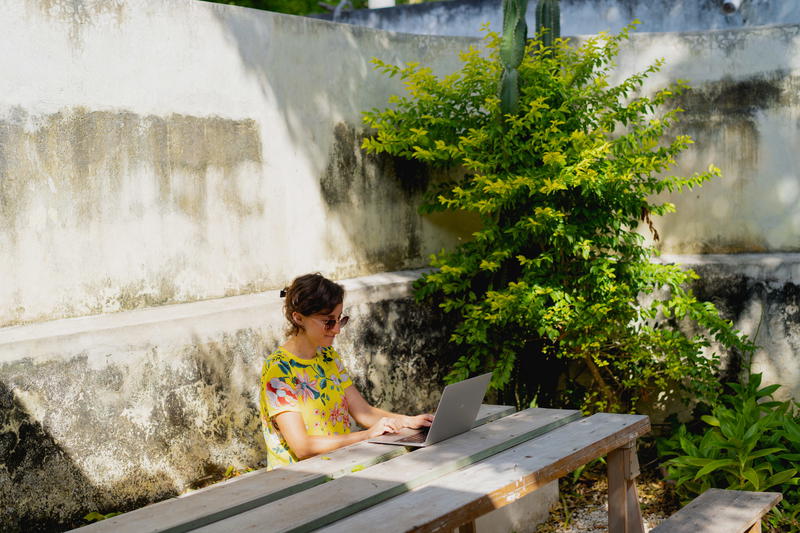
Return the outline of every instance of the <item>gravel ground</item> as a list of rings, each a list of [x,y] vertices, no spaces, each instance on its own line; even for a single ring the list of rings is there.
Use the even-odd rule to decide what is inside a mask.
[[[536,530],[536,533],[607,533],[607,485],[605,465],[598,463],[587,468],[577,480],[564,478],[558,482],[562,501],[552,509],[550,519]],[[642,473],[637,480],[637,490],[644,520],[645,532],[649,531],[677,510],[679,506],[676,496],[669,485],[663,481],[657,469],[648,469],[643,466]]]
[[[557,531],[560,533],[607,533],[607,503],[599,505],[587,505],[573,511],[568,521],[561,521],[554,523],[552,519],[542,527],[549,527],[550,529],[544,529],[540,528],[536,533],[543,532]],[[645,528],[645,532],[648,532],[664,520],[667,516],[657,513],[643,514]],[[554,526],[558,529],[552,529]]]

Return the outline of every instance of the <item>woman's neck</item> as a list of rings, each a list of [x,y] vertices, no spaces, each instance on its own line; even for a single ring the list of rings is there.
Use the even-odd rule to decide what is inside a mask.
[[[311,359],[316,356],[317,348],[306,336],[301,333],[291,337],[283,346],[286,350],[298,357],[305,359]]]

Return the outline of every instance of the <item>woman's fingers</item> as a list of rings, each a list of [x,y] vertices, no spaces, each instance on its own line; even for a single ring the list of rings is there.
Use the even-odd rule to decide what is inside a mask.
[[[381,421],[386,431],[392,433],[397,432],[399,425],[396,420],[392,418],[385,417],[381,419]]]
[[[404,417],[405,423],[403,427],[407,427],[415,429],[418,428],[431,426],[434,417],[430,414],[422,414],[417,416],[409,417]]]

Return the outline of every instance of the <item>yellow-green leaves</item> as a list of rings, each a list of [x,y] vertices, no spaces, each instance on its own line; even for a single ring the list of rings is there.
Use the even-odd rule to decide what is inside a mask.
[[[687,135],[666,136],[677,129],[678,109],[658,107],[683,89],[683,83],[654,93],[643,85],[649,75],[661,68],[659,62],[619,82],[612,73],[614,58],[631,27],[619,34],[588,38],[579,49],[559,40],[547,54],[537,53],[542,41],[532,38],[519,66],[519,114],[501,115],[498,88],[502,66],[497,58],[498,36],[489,32],[482,48],[471,47],[459,55],[463,68],[440,78],[420,63],[393,66],[376,59],[376,68],[404,81],[405,94],[391,98],[389,108],[366,112],[363,119],[373,134],[362,143],[366,151],[419,160],[445,171],[431,181],[423,209],[471,213],[481,224],[470,240],[434,257],[433,270],[416,285],[419,299],[433,301],[454,319],[450,338],[460,351],[448,379],[461,379],[482,370],[496,371],[492,386],[532,395],[547,390],[552,404],[568,398],[590,409],[634,409],[639,395],[682,382],[688,394],[712,398],[720,387],[714,376],[715,358],[703,355],[712,341],[745,349],[748,343],[710,307],[682,289],[692,273],[669,265],[650,263],[654,251],[637,230],[641,223],[675,210],[672,203],[651,201],[658,193],[691,189],[720,174],[716,166],[689,176],[670,176],[668,172],[679,154],[693,142]],[[551,367],[581,372],[587,379],[565,385],[569,390],[555,392],[541,381],[558,382],[558,376],[541,376],[531,371],[543,357]],[[687,336],[656,316],[694,321],[705,334]],[[667,287],[671,296],[650,304],[639,298]]]
[[[544,164],[558,167],[562,166],[566,164],[566,157],[560,152],[545,152],[542,158]]]

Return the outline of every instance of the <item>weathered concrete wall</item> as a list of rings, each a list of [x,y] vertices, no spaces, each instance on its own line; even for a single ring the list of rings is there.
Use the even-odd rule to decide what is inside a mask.
[[[263,356],[282,341],[282,301],[275,290],[259,294],[0,329],[0,531],[61,531],[91,511],[127,510],[180,492],[221,476],[228,466],[242,468],[263,466],[266,457],[258,415],[258,383]],[[433,409],[440,393],[439,377],[448,362],[443,325],[410,298],[410,284],[419,274],[417,270],[347,280],[346,312],[353,318],[336,343],[359,388],[370,401],[382,406],[413,412]]]
[[[446,73],[457,67],[455,52],[475,40],[400,35],[187,0],[0,0],[2,40],[0,91],[0,471],[0,521],[8,529],[57,529],[88,510],[121,510],[180,491],[230,466],[253,466],[263,459],[256,415],[256,386],[261,355],[278,344],[281,319],[275,290],[300,272],[320,270],[336,278],[423,265],[429,252],[452,243],[470,229],[462,220],[418,216],[415,206],[428,176],[423,169],[391,159],[365,157],[360,150],[359,110],[383,104],[401,85],[374,73],[368,62],[373,55],[391,61],[418,60]],[[693,172],[713,162],[723,169],[726,178],[676,202],[680,212],[658,224],[665,252],[766,252],[758,258],[790,266],[795,259],[778,253],[798,251],[797,108],[796,93],[798,26],[778,26],[735,31],[635,36],[620,58],[620,77],[664,55],[669,66],[645,90],[688,77],[696,87],[680,101],[687,110],[685,127],[699,142],[679,163],[678,172]],[[401,409],[429,407],[441,365],[449,358],[441,328],[407,296],[410,275],[352,280],[349,307],[357,319],[338,345],[371,401]],[[756,355],[755,369],[797,391],[797,270],[778,280],[713,261],[699,270],[711,280],[706,291],[765,347]],[[409,397],[408,382],[414,382],[422,395]],[[758,306],[767,311],[754,329]]]
[[[370,57],[429,62],[440,72],[450,72],[465,41],[439,38],[413,38],[194,0],[0,0],[2,47],[0,58],[0,275],[0,326],[252,293],[282,286],[297,273],[318,270],[337,278],[424,266],[429,254],[454,241],[462,230],[448,220],[421,216],[415,211],[420,191],[428,176],[417,168],[390,158],[364,156],[360,150],[360,111],[383,104],[401,85],[372,71]]]
[[[693,289],[700,298],[714,302],[726,319],[732,320],[737,328],[750,336],[758,346],[754,354],[732,354],[724,360],[723,371],[724,379],[737,380],[750,362],[752,373],[763,373],[765,383],[778,383],[783,385],[775,395],[778,399],[800,398],[800,253],[787,254],[737,254],[665,255],[660,259],[666,262],[681,264],[696,271],[702,278],[693,283]]]
[[[656,223],[661,238],[660,246],[664,252],[680,254],[711,253],[776,253],[800,251],[800,154],[795,148],[800,140],[800,101],[797,97],[799,69],[796,59],[800,50],[800,26],[789,25],[749,29],[675,34],[636,34],[620,54],[617,79],[642,69],[659,57],[665,58],[666,67],[646,83],[645,93],[679,79],[688,80],[693,88],[676,102],[685,111],[676,132],[691,134],[696,143],[680,157],[677,167],[669,173],[688,176],[715,163],[722,171],[724,177],[690,193],[664,196],[677,206],[678,213],[664,217]]]
[[[732,13],[724,12],[722,0],[560,0],[562,35],[590,35],[605,31],[616,32],[637,18],[641,23],[637,31],[652,32],[678,32],[711,29],[725,29],[777,24],[800,23],[800,4],[789,0],[742,0],[740,8]],[[438,2],[404,5],[391,8],[345,11],[335,20],[344,23],[398,32],[430,35],[467,36],[480,37],[480,26],[488,22],[494,31],[500,31],[502,22],[502,0],[451,0],[447,2]],[[535,28],[535,14],[536,0],[530,0],[526,16],[529,28]],[[333,20],[333,15],[318,15],[322,19]]]

